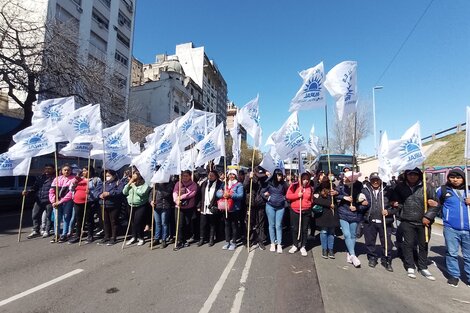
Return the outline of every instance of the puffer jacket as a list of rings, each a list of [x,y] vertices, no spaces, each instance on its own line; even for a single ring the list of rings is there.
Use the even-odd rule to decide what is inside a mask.
[[[268,204],[275,208],[284,208],[286,204],[286,193],[288,188],[286,182],[282,182],[276,185],[271,181],[270,180],[266,187],[262,188],[261,190],[261,194],[262,196]],[[269,195],[267,198],[265,195],[266,191],[267,193],[268,191]]]
[[[298,182],[294,182],[296,183],[291,184],[288,189],[286,195],[286,199],[290,201],[290,206],[293,211],[300,214],[300,208],[303,212],[310,211],[313,205],[313,187],[310,186],[310,184],[303,188],[302,198],[299,198],[298,194],[300,186]]]
[[[339,218],[346,221],[350,223],[362,221],[364,212],[359,202],[357,202],[358,197],[362,190],[363,186],[361,182],[357,181],[352,184],[353,192],[353,201],[352,205],[356,206],[356,211],[351,211],[350,208],[351,203],[343,198],[351,195],[351,186],[344,184],[340,184],[336,189],[338,192],[337,199],[339,200],[338,211]]]
[[[167,182],[169,183],[159,183],[155,185],[155,209],[158,210],[166,210],[174,208],[175,204],[173,200],[173,193],[174,185],[176,185],[172,182]]]
[[[403,182],[396,185],[393,195],[393,200],[398,201],[398,215],[400,220],[403,221],[408,222],[414,225],[422,225],[423,216],[433,222],[439,210],[439,207],[432,207],[428,206],[428,211],[424,213],[424,200],[423,185],[421,181],[412,189],[407,183]],[[427,185],[427,199],[437,200],[434,190],[430,185]]]
[[[43,174],[37,178],[31,190],[33,192],[35,192],[35,201],[39,203],[50,203],[49,198],[49,191],[51,187],[52,182],[54,179],[54,177]]]
[[[443,186],[438,188],[436,193],[438,198],[444,200],[440,203],[442,210],[442,216],[443,222],[445,227],[450,227],[456,230],[461,230],[470,231],[470,219],[469,215],[470,213],[465,203],[464,198],[468,196],[464,193],[463,197],[457,194],[456,190],[447,186]]]
[[[238,182],[237,183],[233,185],[229,188],[228,189],[231,195],[230,199],[233,199],[233,211],[239,211],[241,208],[244,192],[244,188],[242,183]],[[224,194],[225,188],[225,184],[224,182],[216,192],[216,196],[218,199],[222,199]]]

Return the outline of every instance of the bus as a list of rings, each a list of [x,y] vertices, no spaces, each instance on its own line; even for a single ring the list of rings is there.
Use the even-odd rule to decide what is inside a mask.
[[[342,172],[345,167],[352,168],[353,164],[354,164],[357,164],[356,159],[352,155],[340,154],[329,154],[330,161],[331,171],[336,177]],[[322,170],[326,173],[329,171],[328,160],[328,154],[319,154],[313,162],[312,167],[311,165],[312,170],[316,173]],[[356,165],[355,167],[355,171],[359,171],[359,167]]]
[[[454,166],[441,166],[429,167],[425,169],[427,181],[432,184],[432,186],[436,187],[436,188],[443,185],[447,182],[447,176],[450,170],[455,169],[453,168],[458,168],[465,172],[465,166],[462,166],[456,165]],[[466,172],[470,173],[469,170],[468,168]]]

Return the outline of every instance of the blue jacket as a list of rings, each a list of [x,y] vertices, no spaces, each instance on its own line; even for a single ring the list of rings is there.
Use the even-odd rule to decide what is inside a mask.
[[[275,208],[284,208],[286,203],[286,198],[285,196],[288,188],[286,183],[285,182],[279,183],[276,187],[273,183],[269,182],[267,186],[261,189],[261,193],[262,197],[266,200],[268,204]],[[265,192],[269,192],[269,197],[264,196]]]
[[[114,180],[112,181],[107,181],[103,184],[97,189],[98,193],[100,194],[104,191],[109,192],[109,196],[105,198],[104,205],[105,203],[105,208],[116,208],[121,206],[122,202],[124,199],[122,192],[124,186],[123,183],[118,180]],[[101,206],[103,204],[103,200],[101,198],[99,201]],[[103,186],[104,186],[104,190],[103,190]]]
[[[444,192],[440,186],[437,190],[437,198],[441,200],[442,193],[445,192],[444,199],[443,203],[441,203],[442,209],[442,216],[443,222],[445,227],[450,227],[456,230],[463,230],[470,231],[469,218],[469,210],[465,204],[464,199],[466,196],[465,192],[462,198],[457,194],[455,190],[451,188],[446,186],[446,190]]]
[[[232,194],[232,198],[234,203],[234,207],[233,211],[239,211],[241,208],[244,192],[243,184],[239,182],[234,186],[233,185],[231,190]],[[225,187],[225,183],[223,183],[220,189],[216,191],[216,196],[218,199],[222,198],[224,193]]]
[[[344,184],[339,185],[337,188],[338,194],[337,199],[339,200],[338,213],[339,218],[346,221],[350,223],[355,222],[361,222],[363,219],[363,212],[366,210],[360,204],[357,200],[358,196],[361,192],[363,187],[362,182],[356,181],[353,186],[353,205],[357,208],[354,212],[350,210],[350,202],[344,200],[344,196],[351,196],[351,187]]]

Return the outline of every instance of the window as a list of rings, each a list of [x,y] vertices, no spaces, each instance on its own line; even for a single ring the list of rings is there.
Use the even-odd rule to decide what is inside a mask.
[[[106,52],[107,48],[107,42],[96,34],[95,32],[91,31],[90,34],[90,44],[91,44],[95,47],[103,52]]]
[[[56,7],[56,19],[61,22],[69,24],[75,24],[78,28],[79,21],[72,15],[66,10],[61,6],[57,4]]]
[[[175,113],[179,113],[179,109],[177,105],[174,106],[174,111]]]
[[[128,57],[125,56],[121,53],[117,51],[115,51],[115,60],[119,62],[125,66],[127,67],[128,65],[129,60]]]
[[[118,22],[120,26],[124,25],[129,29],[131,29],[132,23],[131,25],[131,20],[120,11],[119,10],[118,17]]]
[[[111,2],[111,0],[100,0],[103,4],[109,8],[110,8]]]
[[[81,6],[82,2],[81,0],[70,0],[76,4],[76,5]]]
[[[106,18],[99,12],[95,9],[93,9],[92,14],[92,19],[96,21],[98,24],[98,26],[107,29],[109,29],[109,20]]]
[[[130,46],[130,40],[123,34],[118,30],[117,33],[117,37],[118,41],[122,43],[125,46],[129,48]]]

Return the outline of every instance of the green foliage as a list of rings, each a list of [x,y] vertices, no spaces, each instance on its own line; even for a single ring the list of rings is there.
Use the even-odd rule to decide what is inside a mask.
[[[447,142],[447,144],[433,152],[427,159],[425,162],[425,167],[436,166],[441,166],[464,165],[465,163],[464,157],[465,139],[465,131],[455,134],[449,135],[439,139],[436,141],[443,141]],[[426,145],[436,142],[433,141]]]
[[[239,165],[244,166],[251,168],[252,164],[253,148],[247,144],[247,142],[242,140],[241,144],[241,148],[240,163]],[[230,163],[232,159],[232,139],[230,136],[226,136],[225,139],[226,148],[227,164],[231,164]],[[255,153],[254,162],[254,166],[258,165],[261,161],[262,159],[262,155],[260,151],[256,149]]]

